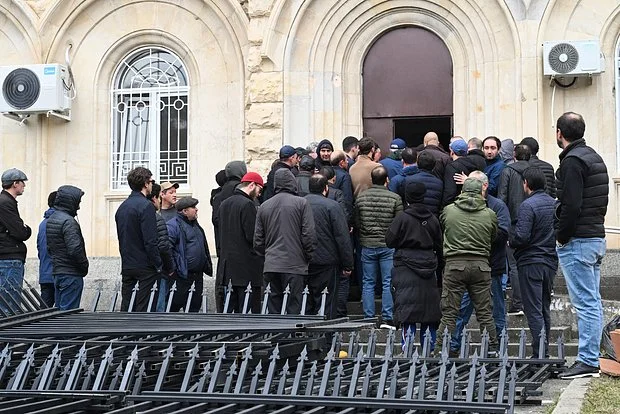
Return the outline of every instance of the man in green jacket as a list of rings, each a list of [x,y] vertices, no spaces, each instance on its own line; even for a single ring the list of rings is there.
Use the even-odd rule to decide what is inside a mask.
[[[391,272],[393,265],[393,257],[394,249],[388,248],[385,241],[387,231],[396,215],[403,210],[401,197],[387,189],[388,177],[387,169],[380,165],[371,170],[372,186],[358,196],[355,203],[355,219],[360,238],[362,266],[362,301],[364,313],[367,318],[375,318],[375,286],[377,278],[377,269],[380,269],[382,288],[382,321],[381,328],[395,329],[393,321],[393,301],[391,291]]]
[[[443,340],[443,332],[446,326],[449,332],[454,332],[463,294],[468,291],[475,309],[481,332],[486,328],[489,338],[491,350],[497,350],[497,336],[491,309],[491,269],[489,263],[491,246],[497,232],[498,224],[495,212],[487,207],[482,194],[482,182],[474,178],[467,178],[464,183],[462,191],[453,204],[445,207],[440,217],[444,233],[443,251],[446,262],[443,279],[443,287],[441,303],[442,315],[435,349],[441,352]]]

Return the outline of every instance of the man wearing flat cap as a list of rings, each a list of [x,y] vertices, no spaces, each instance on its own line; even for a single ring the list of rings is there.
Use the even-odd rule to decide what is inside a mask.
[[[32,232],[29,226],[24,223],[20,217],[16,198],[23,194],[27,177],[23,172],[15,168],[11,168],[3,173],[1,177],[2,189],[0,196],[0,288],[21,290],[24,274],[24,265],[27,249],[24,242],[30,238]]]
[[[453,203],[445,207],[440,217],[441,223],[444,230],[443,249],[445,264],[441,304],[442,316],[435,351],[442,351],[444,327],[451,333],[454,332],[463,294],[467,291],[474,306],[481,333],[486,329],[489,335],[490,349],[495,352],[498,344],[495,325],[491,310],[491,268],[489,264],[490,251],[498,229],[498,220],[495,212],[486,206],[486,202],[482,195],[483,182],[474,178],[467,178],[464,183],[462,192]]]
[[[169,310],[176,312],[189,306],[189,312],[198,312],[202,301],[203,285],[203,272],[212,277],[213,273],[212,263],[209,249],[204,231],[197,221],[198,216],[197,199],[190,197],[183,197],[176,202],[177,216],[173,219],[167,222],[168,233],[173,249],[173,257],[177,271],[175,277],[176,287]],[[191,300],[189,298],[190,291],[192,291]]]

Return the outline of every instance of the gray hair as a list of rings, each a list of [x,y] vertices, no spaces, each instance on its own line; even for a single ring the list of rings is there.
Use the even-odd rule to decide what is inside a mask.
[[[487,175],[481,171],[472,171],[468,176],[468,178],[473,178],[479,180],[484,186],[484,184],[488,184],[488,180],[489,182]]]

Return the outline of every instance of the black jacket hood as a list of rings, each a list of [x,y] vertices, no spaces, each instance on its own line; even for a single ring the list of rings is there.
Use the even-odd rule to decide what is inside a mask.
[[[74,186],[68,185],[64,185],[58,189],[56,198],[54,204],[54,209],[66,212],[67,213],[74,217],[76,216],[79,209],[79,205],[82,197],[84,193],[81,189]]]
[[[226,177],[230,180],[232,178],[242,179],[247,172],[247,168],[246,164],[242,161],[232,161],[225,165],[225,173]]]
[[[296,178],[290,170],[285,168],[281,168],[275,172],[274,177],[274,189],[276,194],[280,192],[286,192],[297,195],[298,191],[297,182]]]

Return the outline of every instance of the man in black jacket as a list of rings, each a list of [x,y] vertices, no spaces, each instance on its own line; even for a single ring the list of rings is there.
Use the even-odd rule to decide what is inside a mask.
[[[152,203],[147,200],[146,196],[151,192],[153,183],[151,171],[143,167],[136,167],[127,174],[127,181],[132,191],[130,195],[119,207],[115,215],[120,255],[121,255],[122,291],[121,311],[128,311],[132,293],[137,281],[139,284],[135,296],[133,312],[146,312],[152,286],[162,277],[162,261],[158,249],[157,226],[155,209]]]
[[[585,123],[581,115],[571,112],[562,115],[557,121],[557,143],[563,150],[560,155],[560,166],[556,174],[559,205],[556,209],[556,249],[570,298],[578,317],[579,345],[578,355],[574,365],[559,377],[565,379],[599,375],[599,350],[603,326],[603,314],[600,291],[600,268],[606,249],[604,221],[608,203],[609,179],[606,166],[602,158],[591,148],[587,146],[583,137],[585,130]]]
[[[529,162],[531,167],[535,167],[541,169],[545,176],[546,182],[546,186],[545,190],[552,198],[556,198],[556,191],[555,172],[553,166],[547,162],[539,159],[537,155],[539,151],[539,145],[536,139],[532,137],[525,137],[520,144],[522,145],[526,145],[530,148],[531,154]]]
[[[232,286],[227,312],[244,313],[246,292],[249,283],[251,291],[245,312],[250,310],[254,314],[260,313],[261,291],[264,258],[256,253],[253,247],[254,235],[257,211],[256,201],[262,190],[264,183],[262,177],[254,172],[248,172],[243,177],[233,196],[221,203],[219,214],[220,218],[220,253],[217,274],[222,276],[223,285],[227,287],[230,281]]]
[[[331,155],[334,150],[333,144],[328,139],[324,139],[317,144],[316,153],[315,164],[316,170],[320,170],[321,167],[326,166],[331,166]]]
[[[17,290],[17,295],[21,295],[24,275],[24,265],[27,249],[24,242],[31,236],[32,230],[20,219],[16,198],[23,194],[26,184],[27,176],[21,171],[13,167],[2,174],[1,179],[3,189],[0,195],[0,288]],[[4,304],[0,302],[0,310],[8,311]]]
[[[271,293],[268,300],[268,309],[270,314],[280,314],[282,311],[284,292],[288,285],[290,291],[284,311],[288,314],[300,314],[304,281],[304,277],[308,274],[308,264],[316,248],[317,243],[314,220],[311,209],[306,199],[297,196],[297,184],[294,176],[287,168],[282,168],[274,173],[275,196],[263,203],[258,210],[253,244],[257,253],[265,256],[263,279],[264,286],[270,285]]]
[[[555,237],[553,231],[555,200],[545,193],[546,180],[543,172],[539,168],[530,167],[523,172],[524,186],[527,197],[520,206],[517,221],[511,232],[509,243],[511,247],[515,249],[515,256],[517,263],[524,311],[526,316],[532,337],[533,358],[538,358],[541,332],[545,331],[544,349],[542,351],[543,357],[548,357],[548,344],[551,326],[550,315],[551,291],[554,276],[557,271],[558,262],[555,250]]]
[[[66,185],[59,187],[54,204],[54,212],[47,221],[46,230],[48,252],[52,260],[54,282],[55,288],[55,306],[61,310],[79,309],[83,287],[83,278],[88,274],[89,262],[86,254],[85,245],[80,226],[75,218],[84,192],[77,187]]]
[[[353,266],[353,252],[349,234],[349,230],[343,209],[337,202],[326,197],[329,191],[327,178],[319,174],[315,174],[310,179],[309,187],[311,192],[305,197],[309,204],[313,214],[315,225],[317,241],[317,247],[310,261],[308,272],[308,285],[310,293],[310,308],[307,314],[317,314],[320,310],[323,290],[327,289],[324,313],[330,320],[335,317],[336,311],[338,279],[350,277]]]
[[[275,172],[281,169],[288,169],[295,177],[297,174],[297,170],[295,167],[299,164],[300,158],[295,148],[289,145],[284,145],[279,152],[279,160],[274,164],[269,173],[262,197],[262,202],[265,202],[275,195]]]
[[[443,199],[442,204],[445,206],[452,203],[461,192],[462,184],[455,183],[454,176],[457,173],[468,175],[475,170],[484,171],[486,164],[484,155],[481,151],[474,148],[468,152],[468,145],[463,139],[456,139],[450,145],[450,155],[453,160],[446,165],[443,182],[444,182]]]

